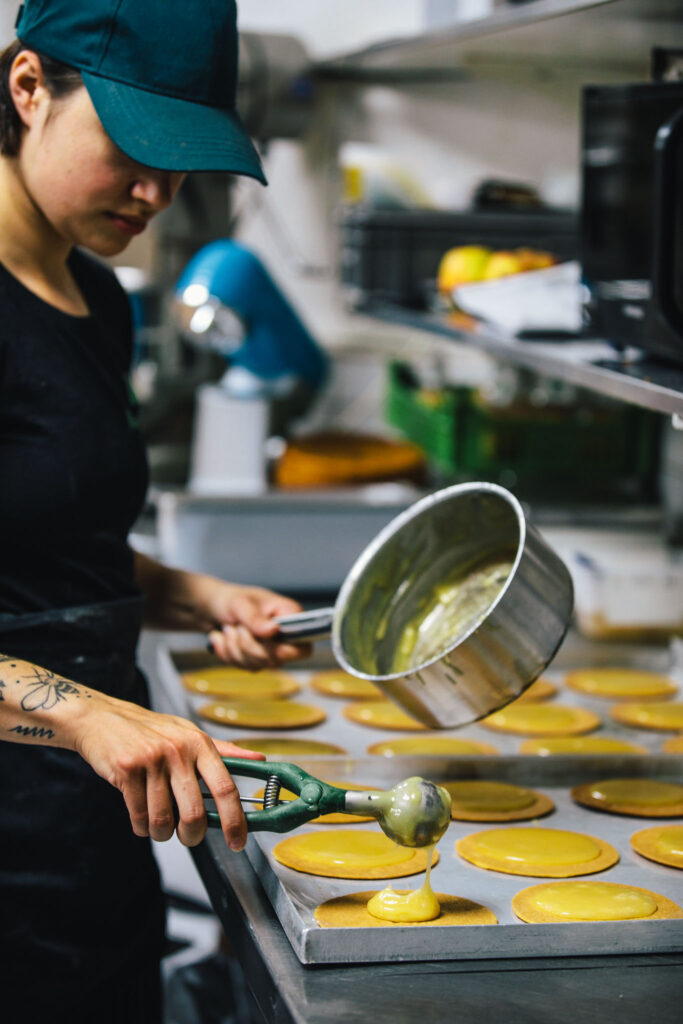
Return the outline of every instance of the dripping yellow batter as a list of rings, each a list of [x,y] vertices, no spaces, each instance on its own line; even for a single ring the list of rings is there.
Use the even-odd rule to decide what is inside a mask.
[[[375,917],[393,922],[412,923],[433,920],[439,917],[441,910],[439,901],[431,886],[430,878],[434,845],[428,848],[429,859],[423,884],[418,890],[400,893],[395,892],[390,885],[373,896],[367,904],[367,911]]]

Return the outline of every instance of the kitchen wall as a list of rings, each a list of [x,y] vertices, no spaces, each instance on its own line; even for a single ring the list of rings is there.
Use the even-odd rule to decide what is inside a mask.
[[[0,0],[0,47],[7,45],[13,38],[14,34],[13,30],[17,12],[19,8],[19,0]]]

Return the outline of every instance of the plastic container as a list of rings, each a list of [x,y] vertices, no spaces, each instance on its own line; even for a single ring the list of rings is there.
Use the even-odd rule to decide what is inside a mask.
[[[342,285],[352,305],[360,309],[376,301],[393,303],[411,308],[424,308],[442,256],[451,247],[474,244],[503,249],[527,246],[552,252],[560,260],[576,259],[578,250],[577,216],[572,212],[552,209],[459,211],[437,210],[377,210],[360,205],[347,208],[342,215],[340,271]]]
[[[599,548],[594,544],[574,551],[569,561],[569,567],[574,581],[576,622],[580,632],[588,638],[645,642],[657,642],[676,634],[683,635],[683,557],[666,549],[661,543],[628,535],[620,538],[618,534],[602,541]]]
[[[523,400],[503,407],[488,404],[471,388],[447,386],[436,390],[423,388],[408,364],[396,362],[390,364],[385,410],[387,420],[424,451],[440,471],[457,479],[487,479],[512,488],[523,497],[547,499],[549,494],[566,501],[652,500],[655,494],[661,424],[659,415],[624,405],[593,405],[583,400],[572,405],[546,405],[538,408]]]

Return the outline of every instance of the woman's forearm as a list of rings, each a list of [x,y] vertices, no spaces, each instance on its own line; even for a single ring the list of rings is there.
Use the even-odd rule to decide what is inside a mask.
[[[78,752],[97,774],[122,792],[135,834],[165,841],[172,835],[176,826],[180,840],[187,845],[196,845],[206,833],[207,819],[198,779],[203,779],[216,803],[226,841],[233,849],[242,849],[246,838],[246,825],[237,790],[221,759],[221,755],[259,759],[263,756],[239,748],[230,743],[215,741],[191,722],[183,718],[157,713],[70,681],[46,668],[0,653],[0,740],[27,744],[59,747]]]
[[[6,741],[54,746],[75,750],[78,724],[91,701],[104,697],[98,692],[67,679],[43,667],[0,653],[0,738]]]
[[[218,582],[207,575],[167,567],[143,554],[135,552],[135,573],[136,579],[145,597],[145,625],[151,628],[207,632],[216,627],[216,620],[210,611],[210,590]]]
[[[298,602],[261,587],[229,583],[209,575],[166,567],[145,555],[136,552],[135,559],[136,579],[146,598],[145,625],[153,628],[207,633],[214,651],[224,662],[253,670],[308,656],[310,649],[309,645],[286,643],[278,634],[277,617],[301,611]]]

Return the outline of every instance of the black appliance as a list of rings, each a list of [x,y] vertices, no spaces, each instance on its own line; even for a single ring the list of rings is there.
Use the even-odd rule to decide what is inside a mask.
[[[550,251],[561,259],[576,259],[578,251],[578,220],[576,212],[543,207],[524,209],[494,208],[459,211],[437,210],[381,210],[352,205],[343,214],[341,220],[341,246],[340,275],[347,301],[356,309],[368,308],[376,303],[388,303],[422,310],[429,305],[440,259],[449,248],[461,245],[484,245],[497,250],[527,246]]]
[[[683,82],[658,82],[618,86],[586,86],[583,91],[583,170],[580,245],[583,276],[587,287],[586,313],[589,330],[620,347],[633,346],[667,360],[683,361]]]

